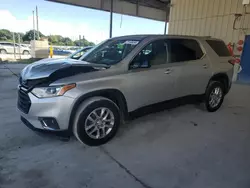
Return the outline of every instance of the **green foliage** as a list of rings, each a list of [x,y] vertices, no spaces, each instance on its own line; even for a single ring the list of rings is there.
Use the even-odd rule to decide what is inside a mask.
[[[52,44],[56,44],[56,45],[61,41],[63,37],[59,35],[51,35],[48,37],[48,41]]]
[[[34,30],[29,30],[29,31],[25,33],[23,37],[22,36],[23,41],[30,41],[34,39]],[[38,31],[35,30],[35,39],[38,40]],[[44,37],[44,36],[39,30],[39,37]]]
[[[10,31],[5,29],[1,29],[0,32],[0,41],[13,41],[13,33]],[[22,37],[23,39],[24,34],[22,33],[16,33],[15,31],[14,35],[15,37],[15,41],[18,42],[18,35],[20,35],[20,41],[23,42]]]
[[[5,41],[9,40],[12,40],[13,36],[11,32],[9,30],[5,29],[1,29],[0,32],[0,40],[7,40]]]
[[[77,46],[93,46],[96,45],[92,42],[87,41],[84,37],[83,39],[74,41],[74,45]]]
[[[73,41],[68,37],[63,37],[60,35],[49,35],[51,36],[47,36],[48,38],[49,43],[53,45],[64,46],[93,46],[96,45],[92,42],[87,41],[84,37],[80,40]],[[15,35],[15,41],[18,42],[18,35],[20,35],[20,42],[25,43],[30,43],[28,42],[34,39],[34,31],[32,30],[30,30],[24,34],[22,33],[14,33]],[[0,29],[0,41],[9,41],[13,42],[13,33],[10,31],[6,29]],[[38,40],[38,32],[36,31],[35,30],[36,40]],[[42,37],[46,37],[46,36],[39,32],[40,39]]]
[[[60,45],[73,46],[74,44],[74,43],[70,38],[66,37],[65,38],[59,35],[50,35],[48,38],[48,40],[51,44],[56,45]]]

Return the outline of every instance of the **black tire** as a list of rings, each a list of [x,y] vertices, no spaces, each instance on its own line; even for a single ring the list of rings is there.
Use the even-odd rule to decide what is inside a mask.
[[[223,84],[224,83],[222,83],[218,81],[210,81],[210,82],[206,90],[205,97],[205,106],[207,111],[210,112],[214,112],[218,110],[222,104],[224,99],[225,93],[225,88]],[[221,98],[219,102],[216,106],[211,106],[210,102],[209,104],[211,92],[216,88],[220,88],[222,92],[222,94]]]
[[[90,99],[92,100],[86,101],[80,105],[77,111],[74,124],[73,131],[73,132],[75,136],[80,142],[90,146],[98,146],[106,143],[114,137],[120,125],[120,114],[118,106],[112,101],[106,98],[102,97],[97,97],[95,98]],[[104,107],[109,109],[109,110],[113,112],[114,118],[114,124],[112,129],[104,138],[96,139],[91,138],[87,133],[85,129],[85,123],[86,119],[91,112],[96,109],[102,107]]]
[[[7,51],[5,49],[1,49],[0,52],[0,54],[7,54]]]
[[[23,55],[29,55],[30,54],[29,51],[25,50],[23,51]]]

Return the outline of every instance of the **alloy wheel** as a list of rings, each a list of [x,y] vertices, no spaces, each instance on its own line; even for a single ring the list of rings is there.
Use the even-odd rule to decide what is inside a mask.
[[[209,105],[213,108],[217,107],[220,103],[222,99],[223,93],[222,88],[218,87],[215,87],[210,94],[209,99]]]
[[[93,110],[87,117],[85,121],[85,130],[88,136],[94,139],[101,139],[107,136],[111,131],[114,126],[115,122],[114,116],[113,112],[109,109],[104,107],[100,107]]]

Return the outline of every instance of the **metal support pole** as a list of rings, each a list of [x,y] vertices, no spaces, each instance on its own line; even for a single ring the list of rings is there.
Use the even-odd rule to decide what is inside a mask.
[[[164,35],[166,35],[167,28],[167,24],[168,12],[168,7],[166,5],[166,15],[165,22],[164,31]]]
[[[136,16],[138,16],[139,12],[139,1],[137,0],[136,5]]]
[[[18,35],[18,39],[19,49],[18,47],[19,51],[19,56],[21,60],[21,49],[19,48],[21,48],[20,35],[19,33]]]
[[[35,20],[34,11],[32,11],[33,15],[33,33],[34,31],[33,36],[34,34],[33,38],[34,42],[35,40]]]
[[[111,7],[110,12],[110,30],[109,37],[112,38],[112,31],[113,17],[113,0],[110,0],[111,4],[111,5],[110,9]]]
[[[14,58],[16,61],[16,50],[15,39],[15,35],[13,31],[13,38],[14,52]]]
[[[166,35],[167,25],[167,21],[165,21],[164,34],[165,35]]]
[[[38,41],[40,37],[39,34],[38,21],[38,9],[36,5],[36,15],[37,29],[37,35]]]
[[[79,45],[81,48],[81,35],[79,35]]]

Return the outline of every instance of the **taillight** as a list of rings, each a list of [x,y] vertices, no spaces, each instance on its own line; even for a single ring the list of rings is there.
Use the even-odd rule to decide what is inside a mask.
[[[239,58],[236,58],[228,60],[229,63],[233,65],[236,64],[240,64],[240,59]]]

